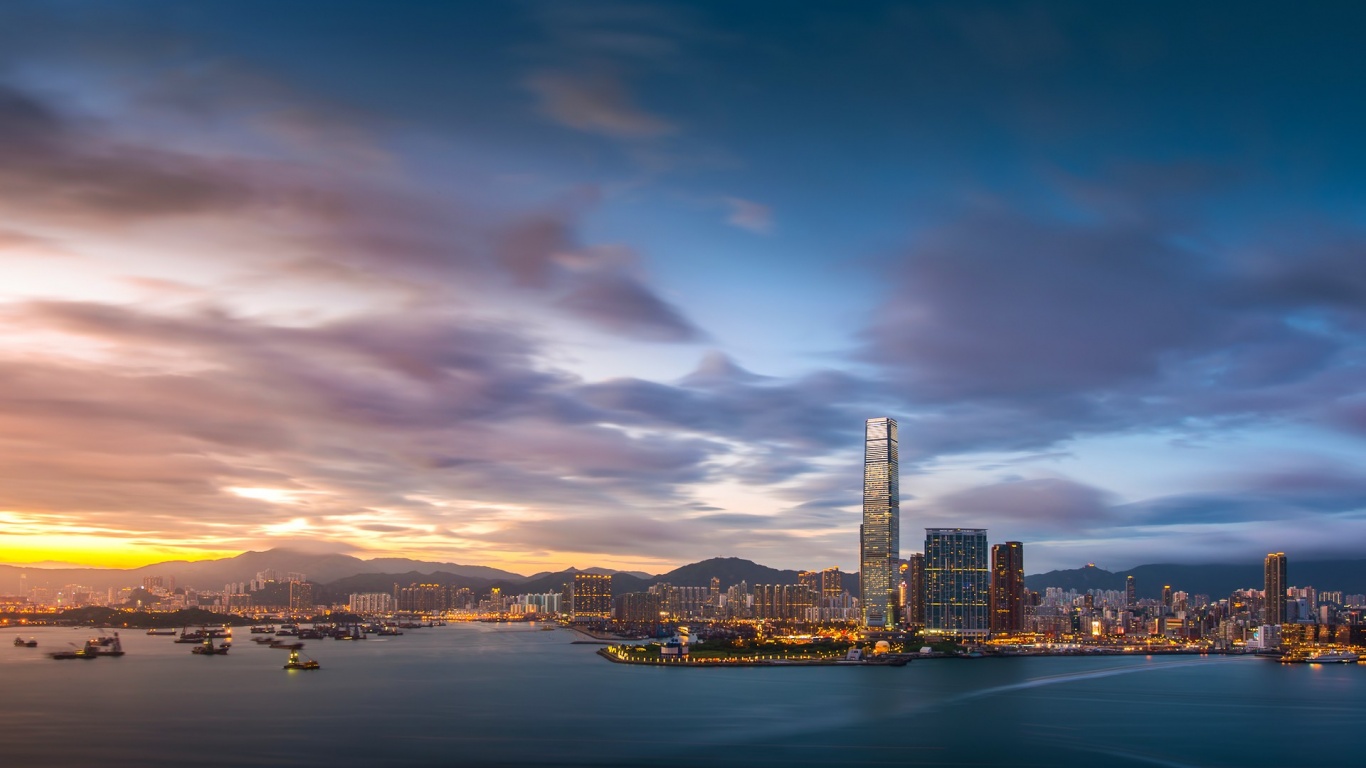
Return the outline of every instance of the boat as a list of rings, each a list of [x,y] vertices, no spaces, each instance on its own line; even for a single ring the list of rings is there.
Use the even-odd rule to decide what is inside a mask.
[[[541,631],[552,631],[556,630],[556,626],[549,624],[544,624],[538,629]]]
[[[1320,664],[1329,663],[1355,663],[1359,661],[1359,654],[1350,651],[1340,650],[1327,650],[1310,654],[1302,660],[1306,663]]]
[[[303,648],[305,644],[301,642],[287,643],[277,640],[269,642],[269,647],[279,649],[287,649],[293,651]]]
[[[289,659],[286,663],[283,668],[287,670],[295,669],[306,670],[315,670],[320,668],[320,664],[315,660],[310,659],[302,660],[298,650],[294,648],[291,652]]]
[[[390,625],[384,625],[386,626],[381,626],[377,632],[377,635],[382,636],[400,636],[404,634],[398,627]]]
[[[57,651],[49,654],[51,658],[60,660],[79,659],[92,659],[102,655],[114,655],[110,654],[100,653],[100,646],[97,645],[95,640],[88,640],[81,648],[75,648],[73,643],[72,650]],[[120,649],[119,655],[123,655]]]
[[[201,645],[197,646],[191,650],[192,654],[209,656],[214,655],[226,655],[232,644],[225,642],[223,645],[215,646],[213,637],[205,637]]]
[[[147,635],[156,636],[174,636],[178,633],[176,630],[167,628],[152,628],[147,631]]]
[[[275,627],[267,625],[263,626],[253,626],[249,629],[251,634],[274,634],[276,630]]]
[[[26,641],[16,635],[14,642],[15,647],[26,647],[31,648],[37,646],[37,640],[32,638]]]
[[[110,656],[117,657],[126,655],[121,646],[121,642],[118,634],[116,631],[111,638],[102,636],[86,642],[86,650],[90,653],[96,656]]]

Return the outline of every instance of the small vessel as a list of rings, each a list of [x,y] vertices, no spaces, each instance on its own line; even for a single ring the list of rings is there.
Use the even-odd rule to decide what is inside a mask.
[[[26,641],[16,635],[14,642],[15,647],[26,647],[31,648],[37,646],[37,641],[33,637]]]
[[[542,624],[539,629],[541,631],[553,631],[557,628],[553,625],[549,624]]]
[[[400,636],[404,634],[397,626],[389,625],[384,625],[379,628],[376,635],[383,636]]]
[[[315,670],[320,668],[320,664],[316,660],[308,659],[301,659],[298,649],[293,649],[287,662],[283,668],[287,670],[295,669],[306,670]]]
[[[303,648],[305,644],[301,642],[287,643],[277,640],[269,642],[269,647],[279,649],[287,649],[293,651]]]
[[[168,628],[152,628],[147,631],[147,635],[156,636],[174,636],[177,634],[176,630]]]
[[[267,625],[263,626],[257,625],[259,626],[253,626],[249,629],[251,634],[274,634],[276,630],[275,627]]]
[[[192,654],[209,656],[214,655],[226,655],[232,645],[226,642],[221,645],[215,646],[213,637],[207,635],[203,640],[202,644],[197,646],[191,650]]]

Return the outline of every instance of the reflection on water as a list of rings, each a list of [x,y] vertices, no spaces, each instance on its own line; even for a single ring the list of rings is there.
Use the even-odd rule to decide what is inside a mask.
[[[1283,734],[1313,735],[1314,751],[1327,755],[1349,746],[1352,732],[1366,714],[1366,665],[1281,665],[1251,658],[1141,657],[1039,658],[916,661],[904,668],[778,668],[686,669],[616,665],[594,656],[595,646],[570,644],[574,634],[495,625],[455,625],[360,642],[310,641],[304,652],[323,663],[318,672],[284,672],[287,653],[252,644],[242,629],[228,657],[198,657],[166,638],[123,632],[126,657],[64,662],[47,659],[45,652],[83,641],[89,632],[60,628],[22,630],[40,639],[39,649],[14,648],[10,630],[0,630],[0,737],[5,765],[271,766],[276,765],[632,765],[685,762],[705,766],[980,765],[1233,766],[1299,764],[1305,758],[1303,739]]]

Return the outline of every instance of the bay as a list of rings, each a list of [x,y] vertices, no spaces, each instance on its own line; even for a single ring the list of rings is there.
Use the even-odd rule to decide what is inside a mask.
[[[1355,727],[1366,719],[1366,665],[1283,665],[1248,657],[1065,657],[916,661],[903,668],[799,668],[675,669],[609,664],[569,630],[545,632],[517,625],[459,624],[363,641],[308,641],[304,652],[323,664],[317,672],[284,671],[285,652],[253,644],[243,628],[227,657],[199,657],[165,637],[122,631],[126,657],[56,662],[45,654],[81,642],[93,632],[68,628],[0,629],[0,761],[7,766],[631,766],[681,762],[701,766],[807,766],[982,765],[1239,766],[1307,764],[1316,755],[1345,759],[1355,751]],[[35,650],[10,645],[19,634],[40,640]]]

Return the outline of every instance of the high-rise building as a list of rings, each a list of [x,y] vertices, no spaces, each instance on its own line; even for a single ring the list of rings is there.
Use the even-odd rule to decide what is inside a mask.
[[[966,639],[984,639],[990,631],[990,577],[986,529],[949,528],[945,529],[926,529],[925,555],[925,635]]]
[[[1010,633],[1023,631],[1024,585],[1023,547],[1021,542],[1007,542],[991,546],[991,624],[992,632]]]
[[[572,620],[577,622],[610,619],[612,611],[611,576],[605,574],[575,573],[573,587]]]
[[[1137,605],[1135,581],[1133,575],[1126,576],[1126,607],[1132,609]]]
[[[1265,618],[1264,623],[1268,625],[1279,625],[1285,623],[1287,619],[1286,599],[1287,595],[1287,561],[1284,553],[1271,553],[1266,556],[1264,565],[1265,573]]]
[[[906,577],[907,591],[907,625],[912,628],[923,628],[925,624],[925,557],[923,553],[912,553],[909,557]]]
[[[843,591],[842,574],[838,567],[832,567],[823,570],[821,573],[821,590],[824,597],[839,597]]]
[[[289,606],[291,610],[310,610],[314,607],[313,594],[313,585],[305,581],[289,582]]]
[[[897,423],[894,419],[884,417],[868,419],[865,424],[865,448],[863,522],[860,528],[860,600],[864,628],[880,629],[894,627],[898,585],[896,577],[899,558],[899,484]]]
[[[1164,585],[1162,592],[1162,601],[1163,613],[1168,615],[1172,613],[1173,604],[1172,589],[1171,585]]]
[[[438,613],[446,610],[450,607],[449,598],[449,591],[445,586],[438,584],[423,584],[413,583],[408,587],[400,589],[396,583],[394,589],[394,601],[399,611],[417,613]]]

